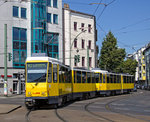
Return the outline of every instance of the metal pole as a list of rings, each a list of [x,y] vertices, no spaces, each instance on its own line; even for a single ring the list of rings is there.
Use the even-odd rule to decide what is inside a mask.
[[[5,24],[4,27],[4,95],[6,95],[7,97],[8,93],[8,88],[7,84],[8,86],[7,81],[7,24]]]
[[[87,67],[89,71],[89,47],[87,45]]]

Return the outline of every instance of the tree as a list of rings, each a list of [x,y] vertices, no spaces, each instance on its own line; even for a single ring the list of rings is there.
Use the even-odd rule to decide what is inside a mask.
[[[111,72],[115,72],[116,70],[119,66],[124,60],[125,56],[126,56],[125,49],[118,48],[117,44],[117,40],[114,36],[110,30],[109,32],[106,36],[106,38],[104,38],[104,40],[102,44],[102,47],[100,53],[99,62],[99,66],[102,70],[103,69],[107,70]]]
[[[132,59],[127,59],[127,60],[123,62],[120,66],[120,72],[124,73],[128,73],[132,75],[135,75],[137,65],[137,61]]]

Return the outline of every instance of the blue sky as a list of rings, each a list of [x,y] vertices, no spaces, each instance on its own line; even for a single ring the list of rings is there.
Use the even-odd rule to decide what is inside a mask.
[[[133,53],[134,51],[139,49],[145,45],[150,42],[150,0],[81,0],[63,0],[63,3],[67,3],[70,5],[70,9],[90,14],[95,15],[97,19],[96,21],[97,25],[98,35],[98,40],[97,45],[98,45],[100,49],[102,44],[103,39],[110,29],[114,35],[117,39],[119,48],[125,48],[127,53]],[[110,4],[106,7],[103,5],[94,4],[92,5],[88,5],[91,3],[101,3]],[[101,28],[98,26],[100,24]]]

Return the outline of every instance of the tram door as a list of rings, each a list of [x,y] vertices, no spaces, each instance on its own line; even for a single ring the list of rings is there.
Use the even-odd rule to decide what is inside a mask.
[[[13,94],[17,94],[17,87],[18,81],[13,81]]]

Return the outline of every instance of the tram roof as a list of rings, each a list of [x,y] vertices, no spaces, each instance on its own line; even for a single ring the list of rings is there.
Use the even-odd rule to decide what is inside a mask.
[[[101,70],[100,68],[93,68],[92,71],[100,73],[107,73],[109,72],[105,70]]]
[[[67,68],[71,68],[69,66],[65,65],[57,59],[46,56],[38,56],[40,57],[36,56],[38,57],[27,57],[26,61],[29,62],[27,61],[32,61],[36,62],[40,61],[47,62],[51,62],[53,64],[58,64]]]
[[[81,71],[90,72],[94,72],[91,70],[89,70],[85,68],[79,67],[75,67],[73,68],[72,69],[72,70],[77,71]]]

